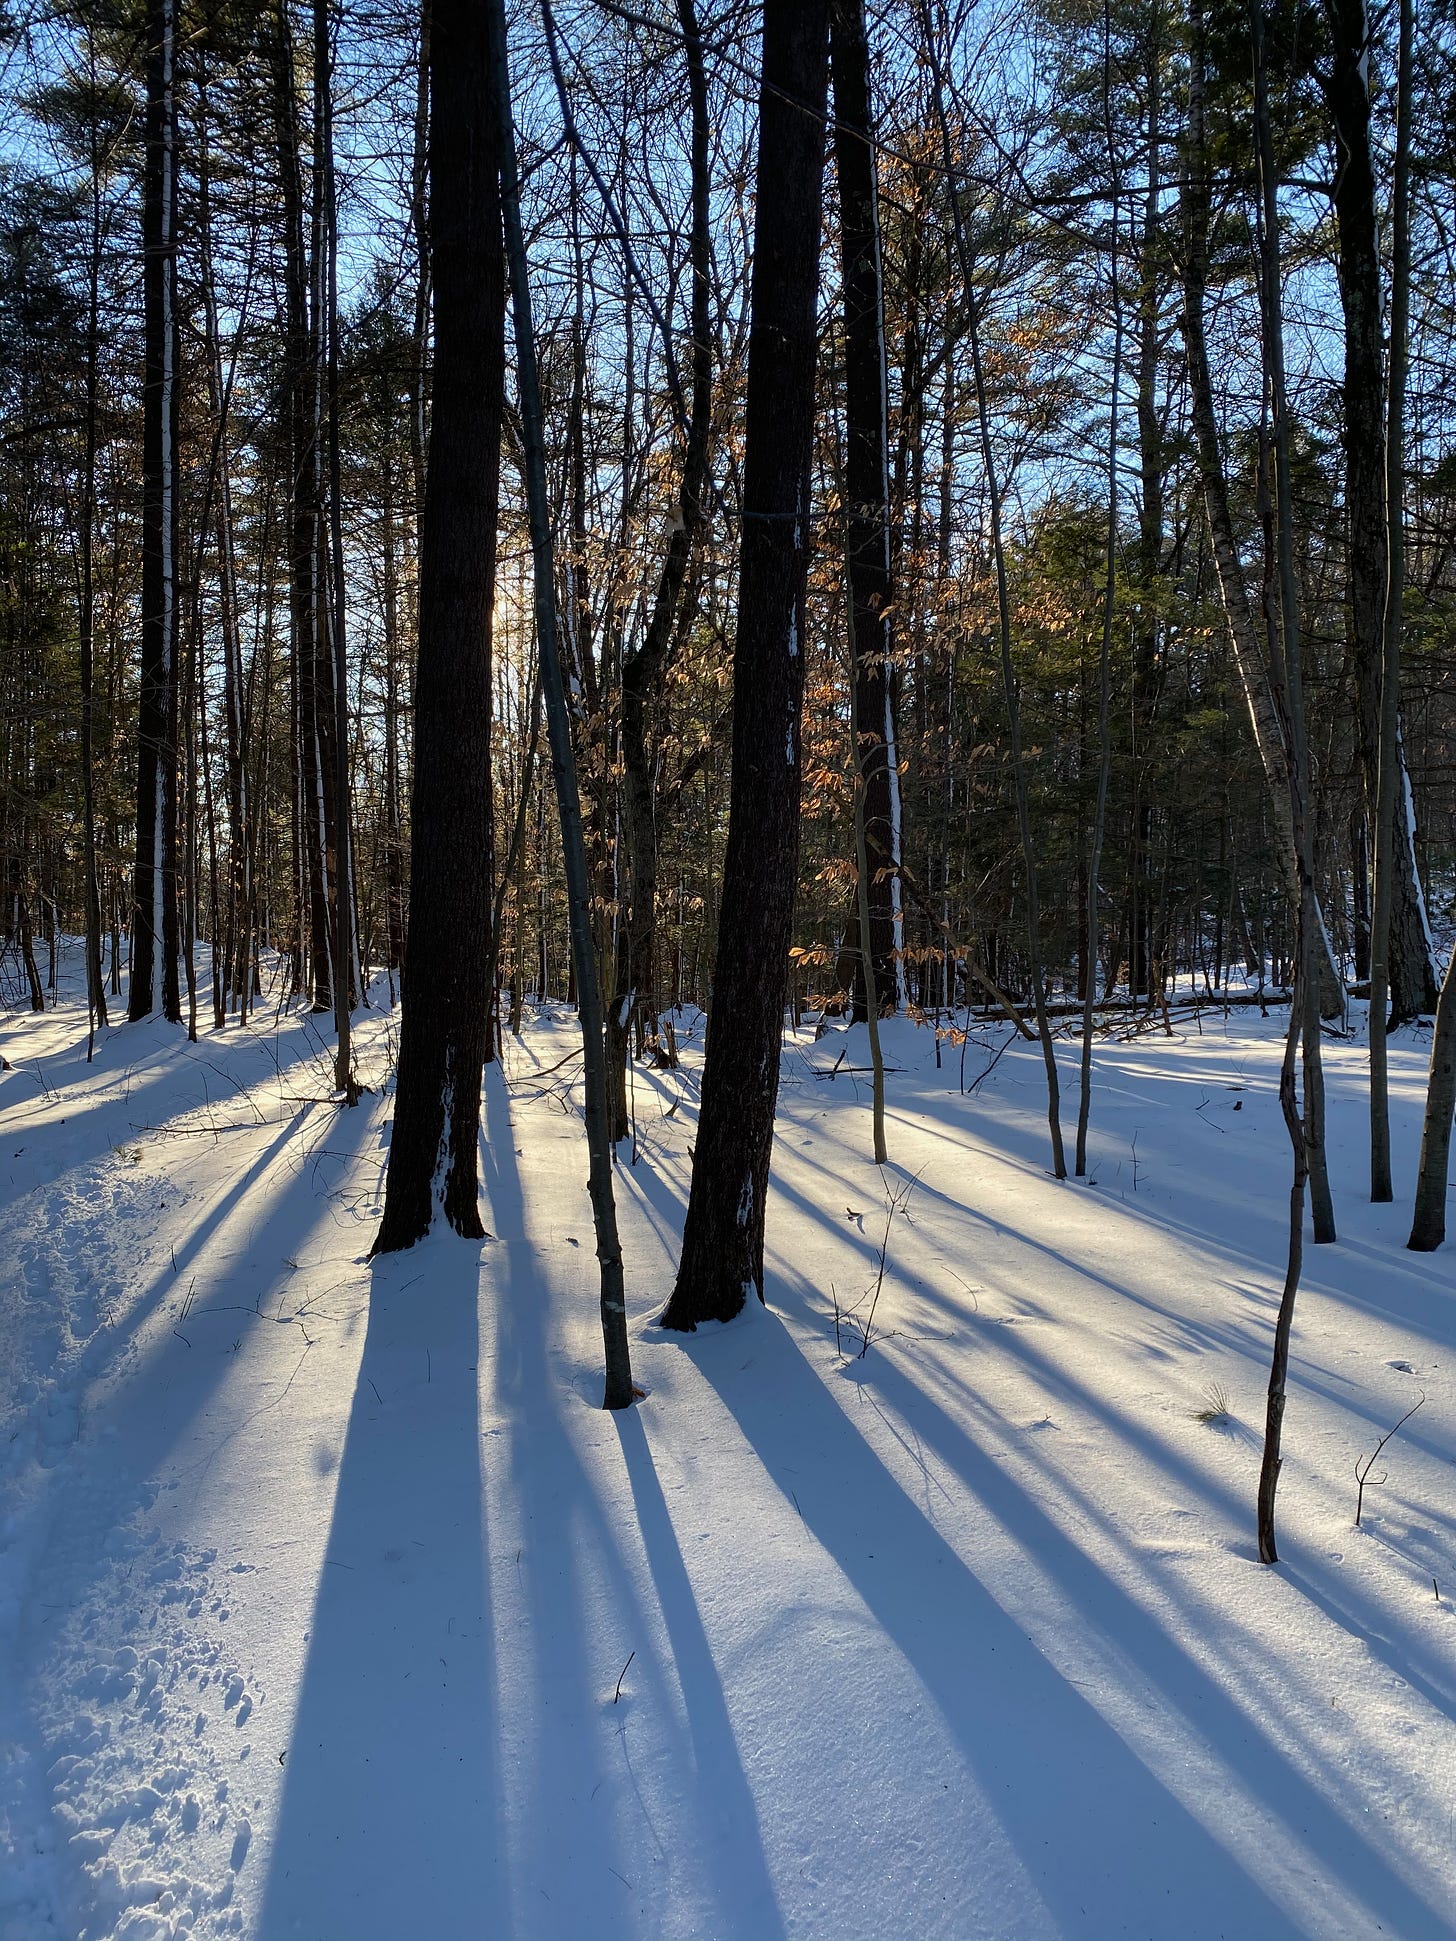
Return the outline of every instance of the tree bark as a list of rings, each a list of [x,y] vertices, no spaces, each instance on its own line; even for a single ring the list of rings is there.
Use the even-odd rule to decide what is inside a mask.
[[[827,92],[827,0],[765,0],[747,392],[729,821],[719,922],[719,949],[706,1042],[701,1110],[680,1267],[662,1325],[685,1330],[738,1315],[750,1290],[763,1297],[764,1223],[799,852],[804,620],[816,342],[815,327]]]
[[[420,544],[420,596],[408,938],[403,968],[400,1053],[384,1215],[374,1252],[407,1248],[430,1229],[437,1200],[450,1227],[466,1237],[481,1237],[477,1174],[480,1099],[489,1011],[490,886],[488,873],[491,641],[504,384],[504,276],[499,185],[499,129],[491,106],[494,57],[485,11],[473,0],[432,0],[429,242],[436,323],[433,397]]]
[[[1409,788],[1400,743],[1399,690],[1405,571],[1404,544],[1404,414],[1408,351],[1410,263],[1409,175],[1411,86],[1411,0],[1400,0],[1399,61],[1394,178],[1388,412],[1383,503],[1386,519],[1386,567],[1380,644],[1379,713],[1377,746],[1369,1015],[1371,1164],[1371,1201],[1379,1204],[1393,1199],[1388,1103],[1387,1010],[1394,987],[1396,856],[1405,839],[1397,827],[1400,799]]]
[[[1435,1022],[1413,1218],[1408,1247],[1416,1251],[1433,1251],[1444,1242],[1453,1115],[1456,1111],[1456,952],[1454,950],[1442,984]]]
[[[85,384],[85,449],[81,512],[80,657],[81,740],[86,974],[92,1033],[109,1022],[101,961],[101,919],[96,832],[93,734],[94,706],[95,592],[94,551],[97,499],[99,316],[99,282],[102,252],[101,163],[97,118],[89,117],[90,230],[88,260]],[[90,84],[96,86],[95,29],[88,24],[86,40]]]
[[[847,556],[856,658],[851,671],[859,729],[855,748],[869,873],[862,902],[868,901],[868,945],[880,1003],[905,1004],[904,937],[900,875],[903,835],[895,712],[888,451],[888,399],[877,165],[871,122],[869,56],[863,0],[834,0],[830,13],[836,171],[839,189],[845,355],[846,489]],[[863,935],[856,977],[856,1012],[864,1008]]]
[[[331,1008],[331,947],[325,855],[324,775],[318,728],[320,478],[319,474],[317,313],[310,306],[311,273],[306,245],[293,37],[286,0],[275,0],[270,39],[275,126],[282,197],[284,260],[285,393],[290,464],[289,531],[290,639],[293,711],[296,922],[294,984],[299,989],[306,965],[311,973],[313,1008]]]
[[[1343,431],[1347,525],[1348,620],[1356,685],[1355,729],[1369,819],[1373,827],[1381,814],[1379,777],[1387,574],[1386,430],[1382,407],[1386,389],[1382,360],[1383,317],[1376,180],[1371,145],[1371,16],[1365,0],[1326,0],[1332,56],[1325,92],[1336,137],[1337,161],[1333,190],[1344,335]],[[1437,988],[1412,829],[1403,811],[1410,783],[1397,737],[1390,852],[1389,993],[1393,1025],[1435,1009]]]
[[[177,732],[179,477],[178,457],[180,336],[177,306],[176,0],[150,0],[147,17],[143,266],[145,336],[142,631],[138,726],[137,828],[129,1017],[136,1021],[160,1011],[171,1021],[180,1021],[178,871]]]

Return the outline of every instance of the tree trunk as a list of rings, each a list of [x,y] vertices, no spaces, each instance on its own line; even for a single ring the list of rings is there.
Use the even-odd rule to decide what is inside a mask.
[[[504,283],[499,186],[499,132],[490,101],[494,55],[484,10],[472,0],[434,0],[432,14],[429,238],[436,321],[433,399],[420,544],[420,596],[408,938],[403,969],[400,1053],[384,1215],[374,1252],[409,1247],[430,1229],[437,1198],[451,1227],[466,1237],[481,1237],[477,1176],[480,1099],[489,1011],[490,882],[488,877],[491,639],[504,382]]]
[[[600,1308],[605,1360],[604,1408],[629,1408],[638,1393],[632,1382],[621,1248],[617,1225],[606,1104],[606,1074],[601,991],[592,931],[590,885],[569,716],[557,630],[555,579],[545,461],[545,434],[511,106],[504,0],[489,0],[487,11],[493,66],[493,94],[501,167],[502,210],[511,283],[528,518],[532,549],[535,609],[542,688],[557,796],[567,888],[572,960],[576,978],[583,1043],[589,1179],[600,1280]]]
[[[1301,893],[1291,797],[1290,758],[1259,643],[1230,512],[1206,344],[1205,321],[1210,201],[1203,109],[1204,91],[1201,17],[1194,8],[1194,38],[1199,51],[1190,79],[1187,164],[1184,191],[1184,306],[1182,318],[1195,445],[1206,520],[1237,674],[1245,697],[1273,816],[1276,859],[1288,903],[1297,909]],[[1326,1018],[1344,1015],[1344,989],[1321,918],[1316,931],[1316,977],[1320,1015]]]
[[[1379,784],[1387,566],[1386,430],[1382,409],[1385,387],[1382,360],[1383,317],[1376,182],[1371,146],[1370,39],[1373,30],[1366,0],[1326,0],[1333,52],[1326,93],[1336,137],[1338,162],[1333,187],[1344,332],[1343,436],[1346,464],[1348,615],[1356,685],[1355,729],[1371,824],[1380,818]],[[1434,1010],[1438,994],[1423,899],[1409,819],[1402,813],[1410,782],[1397,742],[1390,838],[1389,994],[1393,1024]]]
[[[1412,1227],[1407,1245],[1413,1251],[1431,1251],[1443,1244],[1453,1117],[1456,1107],[1456,950],[1442,984],[1435,1022]]]
[[[1108,501],[1102,623],[1099,648],[1098,779],[1087,864],[1081,964],[1083,1015],[1074,1169],[1076,1178],[1086,1177],[1092,1065],[1092,1018],[1097,992],[1099,878],[1110,773],[1110,670],[1115,608],[1119,516],[1118,431],[1124,336],[1124,320],[1119,277],[1119,234],[1120,190],[1110,104],[1112,55],[1111,51],[1110,0],[1104,0],[1103,106],[1109,167],[1113,174],[1113,220],[1110,269],[1114,327],[1107,456]]]
[[[903,831],[895,715],[888,454],[888,410],[877,164],[871,125],[868,49],[863,0],[835,0],[830,10],[836,170],[839,188],[845,356],[846,492],[847,555],[856,659],[851,670],[859,730],[855,749],[869,874],[861,901],[868,904],[868,945],[880,1002],[901,1009],[905,1001],[904,940],[900,877]],[[862,955],[856,981],[857,1013],[866,1001]]]
[[[706,515],[712,368],[709,113],[701,39],[693,0],[676,0],[688,73],[691,125],[692,388],[680,496],[642,645],[623,659],[621,671],[621,749],[624,772],[623,802],[628,884],[616,990],[607,1023],[607,1051],[614,1111],[611,1135],[615,1142],[628,1130],[620,1102],[625,1093],[625,1066],[634,1016],[655,1037],[659,1002],[656,973],[656,903],[661,804],[654,789],[647,717],[682,636],[678,618],[688,592],[688,569]]]
[[[1399,689],[1404,586],[1404,414],[1408,351],[1410,263],[1409,177],[1411,85],[1411,0],[1401,0],[1394,182],[1388,416],[1385,457],[1386,567],[1382,624],[1375,810],[1369,1018],[1371,1161],[1371,1201],[1379,1204],[1393,1199],[1388,1104],[1387,1010],[1394,983],[1396,856],[1405,839],[1397,827],[1401,798],[1409,788],[1400,744]]]
[[[101,164],[97,118],[89,117],[90,167],[90,221],[85,380],[85,452],[81,510],[80,675],[86,974],[92,1031],[109,1023],[101,959],[101,916],[96,835],[93,737],[94,699],[95,591],[94,548],[97,500],[99,285],[102,247]],[[86,39],[90,84],[96,87],[95,31],[88,25]]]
[[[1010,751],[1022,859],[1026,877],[1028,970],[1046,1077],[1048,1122],[1054,1177],[1064,1180],[1066,1172],[1060,1117],[1060,1088],[1054,1048],[1047,1018],[1041,954],[1038,884],[1020,721],[1019,691],[1011,655],[1012,621],[1003,537],[1001,485],[992,445],[986,380],[981,348],[975,270],[955,175],[946,102],[944,77],[928,7],[922,5],[921,16],[934,85],[941,152],[949,186],[954,238],[967,309],[967,327],[981,456],[986,483],[990,533],[996,585],[999,653],[1011,746]]]
[[[178,879],[177,710],[179,483],[178,455],[180,334],[177,309],[176,0],[150,0],[147,17],[143,269],[145,322],[142,641],[138,717],[137,830],[129,1017],[137,1021],[159,1011],[180,1022]]]
[[[827,93],[827,0],[765,0],[748,368],[730,806],[719,926],[719,949],[706,1042],[701,1109],[680,1268],[662,1325],[691,1331],[700,1321],[733,1319],[751,1290],[763,1295],[764,1223],[799,852],[804,620],[816,342],[815,328]]]
[[[322,252],[325,265],[323,314],[328,466],[329,537],[331,565],[327,636],[333,707],[332,790],[334,831],[333,996],[336,1039],[334,1086],[350,1106],[357,1102],[358,1090],[353,1074],[351,1051],[351,1005],[360,982],[355,935],[349,775],[349,727],[347,682],[346,587],[343,552],[339,404],[338,232],[333,122],[332,54],[326,0],[316,0],[319,43],[316,50],[316,86],[319,97],[320,144],[316,161],[322,205]],[[489,813],[489,708],[486,721],[486,788]],[[489,869],[489,834],[486,846],[486,873]],[[487,648],[487,692],[489,696],[489,653]]]
[[[1290,763],[1290,785],[1300,890],[1296,986],[1306,1005],[1303,1023],[1304,1141],[1315,1242],[1334,1243],[1336,1232],[1324,1145],[1324,1091],[1319,1008],[1313,973],[1316,937],[1324,932],[1314,895],[1315,809],[1306,734],[1298,585],[1295,572],[1289,417],[1285,371],[1279,202],[1264,53],[1262,0],[1250,0],[1255,62],[1255,128],[1261,202],[1261,319],[1273,417],[1277,526],[1278,605],[1281,630],[1274,697],[1282,712]]]
[[[319,560],[320,508],[317,314],[310,309],[311,274],[306,246],[293,39],[286,0],[276,0],[270,39],[275,124],[283,205],[286,399],[290,461],[289,584],[293,714],[296,920],[294,986],[299,989],[306,965],[311,971],[313,1008],[331,1008],[331,947],[325,855],[324,775],[318,728],[318,676],[320,613]]]

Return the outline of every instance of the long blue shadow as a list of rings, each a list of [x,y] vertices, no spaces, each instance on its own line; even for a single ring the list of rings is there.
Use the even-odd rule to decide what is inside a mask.
[[[718,1933],[779,1941],[786,1933],[765,1859],[757,1810],[745,1774],[711,1650],[639,1415],[631,1409],[614,1416],[632,1488],[637,1517],[677,1669],[690,1735],[696,1780],[699,1853],[716,1883]]]
[[[503,1078],[488,1067],[483,1173],[496,1243],[486,1256],[499,1306],[494,1397],[505,1424],[505,1484],[520,1512],[523,1543],[515,1567],[524,1603],[529,1648],[517,1719],[506,1719],[504,1736],[518,1751],[510,1776],[519,1932],[533,1941],[625,1941],[673,1929],[671,1909],[688,1901],[712,1906],[703,1934],[781,1941],[783,1933],[753,1804],[707,1643],[637,1412],[596,1417],[603,1467],[610,1469],[611,1425],[618,1431],[671,1654],[667,1662],[650,1642],[658,1628],[644,1605],[642,1573],[635,1566],[639,1531],[612,1527],[562,1410],[581,1407],[579,1390],[561,1383],[548,1350],[539,1258],[529,1233]],[[640,1773],[631,1752],[640,1732],[658,1746],[666,1733],[672,1774],[696,1775],[696,1784],[663,1786],[660,1751]],[[574,1268],[595,1295],[595,1264],[584,1247],[570,1256]],[[619,1707],[611,1685],[630,1649],[634,1664]],[[673,1722],[679,1696],[688,1720],[685,1736]]]
[[[502,1826],[492,1620],[486,1564],[477,1397],[479,1248],[442,1235],[376,1265],[370,1313],[287,1760],[286,1780],[272,1843],[258,1941],[406,1941],[406,1936],[456,1941],[512,1932]]]
[[[1218,1838],[1148,1768],[1111,1725],[1026,1637],[878,1460],[774,1316],[776,1380],[768,1384],[725,1370],[715,1385],[761,1460],[934,1698],[1036,1886],[1067,1937],[1176,1932],[1190,1941],[1237,1935],[1272,1941],[1320,1930],[1291,1920]],[[1257,1796],[1267,1782],[1268,1748],[1253,1757],[1248,1720],[1148,1616],[1090,1564],[1004,1472],[882,1360],[875,1377],[894,1406],[910,1409],[923,1437],[1051,1572],[1090,1625],[1118,1640],[1154,1685],[1195,1708],[1198,1727]],[[1291,1762],[1276,1759],[1279,1793],[1260,1802],[1264,1811],[1310,1842],[1332,1873],[1382,1910],[1410,1940],[1449,1932],[1376,1850],[1360,1840]],[[978,1923],[995,1919],[995,1909],[967,1910]]]

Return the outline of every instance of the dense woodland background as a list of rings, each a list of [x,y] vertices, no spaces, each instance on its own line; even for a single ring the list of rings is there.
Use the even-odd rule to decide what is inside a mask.
[[[428,224],[429,4],[99,3],[11,7],[3,21],[6,104],[0,161],[0,851],[6,997],[44,1004],[59,933],[85,931],[90,824],[99,1006],[120,994],[149,852],[177,893],[158,999],[205,1030],[265,997],[332,1007],[341,944],[355,991],[401,961],[407,920],[418,540],[433,386]],[[1023,775],[1049,997],[1083,994],[1107,663],[1105,829],[1096,870],[1096,991],[1154,1002],[1174,980],[1283,982],[1296,949],[1279,826],[1215,557],[1188,328],[1190,276],[1203,276],[1211,426],[1258,653],[1279,672],[1278,522],[1250,12],[1222,1],[1197,21],[1179,4],[906,5],[867,11],[888,388],[890,597],[882,652],[858,647],[862,688],[888,685],[893,749],[860,719],[862,766],[899,769],[895,836],[870,796],[871,932],[903,912],[878,988],[932,1013],[985,994],[968,962],[1017,1000],[1032,986],[1017,781]],[[760,20],[755,8],[567,3],[514,9],[510,31],[566,657],[605,988],[636,996],[637,1050],[663,1056],[659,1012],[710,992],[727,803]],[[1343,971],[1367,978],[1385,563],[1383,348],[1389,302],[1397,15],[1340,0],[1280,5],[1264,21],[1289,404],[1291,549],[1303,653],[1318,897]],[[1436,992],[1418,885],[1440,930],[1453,883],[1456,455],[1452,442],[1455,24],[1450,6],[1426,0],[1413,21],[1401,709],[1414,868],[1396,881],[1395,1014],[1430,1009]],[[858,935],[846,547],[842,194],[830,129],[821,277],[795,996],[822,1000],[853,984]],[[503,444],[489,747],[495,949],[507,1030],[527,995],[572,993],[559,841],[544,766],[513,368]],[[170,611],[151,617],[172,678],[145,675],[144,300],[174,303]],[[706,346],[692,323],[693,43],[706,102]],[[626,966],[631,849],[645,802],[656,852],[648,968]],[[702,498],[682,535],[699,379],[708,405]],[[989,478],[1003,540],[1012,684],[1003,679]],[[144,222],[149,152],[175,161],[175,203]],[[681,580],[653,625],[677,541]],[[354,895],[339,925],[340,856]]]

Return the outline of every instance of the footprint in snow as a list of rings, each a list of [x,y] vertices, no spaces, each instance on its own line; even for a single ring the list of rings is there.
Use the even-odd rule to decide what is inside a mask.
[[[245,1862],[251,1841],[251,1823],[245,1819],[239,1823],[232,1847],[229,1864],[233,1872],[239,1871]]]

